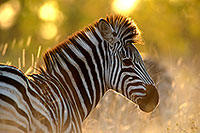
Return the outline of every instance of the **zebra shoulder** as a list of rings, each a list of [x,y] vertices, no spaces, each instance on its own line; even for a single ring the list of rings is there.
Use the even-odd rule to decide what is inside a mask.
[[[23,87],[27,88],[28,84],[28,79],[22,71],[17,68],[13,66],[6,65],[0,64],[0,83],[3,84],[11,85],[16,87],[17,86],[23,86]],[[18,88],[20,87],[17,87]]]
[[[23,78],[21,79],[27,80],[27,78],[23,72],[16,67],[14,66],[12,66],[0,64],[0,76],[4,76],[10,78],[14,77],[13,78],[16,76],[17,77]]]

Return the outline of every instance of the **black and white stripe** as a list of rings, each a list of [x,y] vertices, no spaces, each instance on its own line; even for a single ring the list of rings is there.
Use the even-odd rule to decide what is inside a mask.
[[[39,73],[25,76],[23,72],[12,66],[0,65],[0,131],[21,132],[81,132],[81,124],[98,103],[104,94],[108,89],[112,89],[122,94],[134,102],[137,103],[142,110],[148,112],[152,111],[158,103],[158,94],[153,82],[146,71],[141,57],[138,51],[133,44],[137,42],[140,35],[138,29],[133,21],[125,17],[117,15],[111,15],[105,19],[101,19],[92,26],[88,26],[85,30],[78,32],[45,54],[43,58],[44,63],[39,69]]]

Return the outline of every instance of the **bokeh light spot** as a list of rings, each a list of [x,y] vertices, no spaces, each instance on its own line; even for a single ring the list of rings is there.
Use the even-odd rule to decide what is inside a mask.
[[[40,28],[40,33],[43,38],[48,40],[54,38],[57,34],[58,30],[56,25],[53,23],[49,22],[47,23],[43,23]]]
[[[139,0],[113,0],[112,7],[112,8],[114,11],[114,12],[122,14],[129,14],[132,10],[133,12],[134,7],[135,9],[138,1]]]
[[[12,27],[14,23],[18,12],[19,12],[20,6],[19,1],[15,0],[11,0],[0,6],[0,28],[3,29],[7,29],[11,27],[11,25]]]
[[[58,6],[56,2],[52,1],[51,2],[47,2],[42,5],[39,10],[39,16],[42,20],[47,21],[55,21],[57,18],[59,12],[58,10]]]

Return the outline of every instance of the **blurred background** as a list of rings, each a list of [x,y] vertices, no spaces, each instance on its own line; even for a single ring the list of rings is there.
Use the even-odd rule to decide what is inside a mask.
[[[200,23],[200,0],[97,0],[39,0],[0,0],[0,62],[11,65],[15,65],[28,74],[30,67],[36,66],[36,62],[41,59],[42,55],[47,49],[51,48],[71,34],[81,29],[99,19],[108,15],[116,13],[131,17],[135,21],[142,33],[144,45],[136,45],[139,50],[143,55],[147,69],[154,79],[157,85],[161,97],[159,106],[157,110],[150,114],[144,114],[137,109],[137,106],[128,101],[124,98],[109,91],[95,110],[83,124],[83,132],[154,132],[200,132],[200,99],[198,95],[200,95],[200,88],[198,84],[200,80]]]

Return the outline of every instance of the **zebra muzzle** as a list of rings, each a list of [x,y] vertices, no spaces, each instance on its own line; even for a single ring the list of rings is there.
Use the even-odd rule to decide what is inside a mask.
[[[146,87],[146,91],[147,91],[145,96],[137,100],[139,101],[137,102],[139,106],[139,108],[143,111],[148,113],[154,110],[158,104],[159,100],[159,95],[157,90],[155,86],[151,85],[145,85]]]

